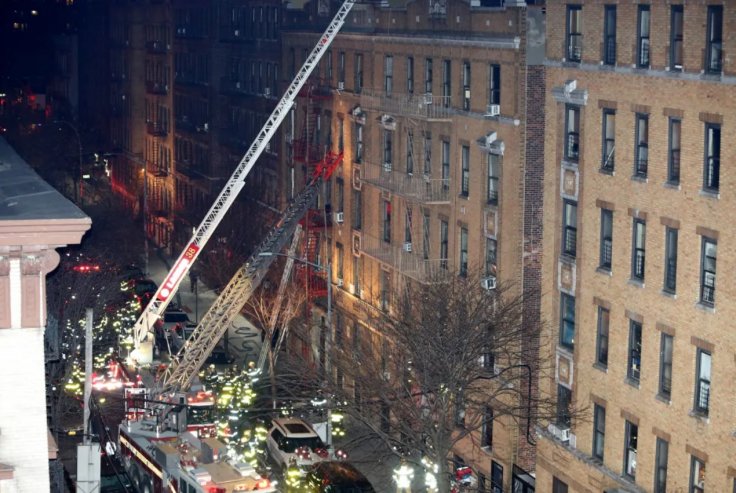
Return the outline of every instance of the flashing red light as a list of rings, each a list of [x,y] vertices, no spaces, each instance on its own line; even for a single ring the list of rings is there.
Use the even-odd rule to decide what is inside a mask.
[[[329,452],[324,448],[318,448],[314,450],[315,454],[324,459],[328,457],[329,456]]]
[[[208,493],[227,493],[227,492],[226,488],[218,487],[214,486],[208,488]]]
[[[270,487],[271,483],[269,479],[264,478],[264,479],[259,480],[256,484],[256,489],[265,489]]]
[[[75,265],[73,268],[74,271],[82,273],[97,272],[101,271],[100,270],[100,266],[95,264],[83,264],[79,265]]]

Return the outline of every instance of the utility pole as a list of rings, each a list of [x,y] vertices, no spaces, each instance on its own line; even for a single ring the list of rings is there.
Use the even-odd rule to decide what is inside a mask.
[[[92,384],[91,378],[92,370],[93,311],[90,307],[86,311],[85,336],[85,380],[83,410],[84,415],[83,432],[83,442],[77,445],[77,493],[84,493],[98,492],[100,487],[101,469],[101,463],[100,442],[91,442],[90,407]]]

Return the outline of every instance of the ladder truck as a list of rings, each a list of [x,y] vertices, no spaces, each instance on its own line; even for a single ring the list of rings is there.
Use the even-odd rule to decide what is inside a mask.
[[[197,427],[196,418],[205,418],[213,410],[214,398],[204,390],[189,390],[199,370],[246,301],[261,282],[275,257],[261,253],[281,251],[315,200],[321,180],[327,179],[342,160],[342,153],[329,152],[312,175],[308,184],[295,198],[270,232],[247,261],[237,272],[207,312],[175,359],[176,363],[152,392],[147,389],[130,389],[126,395],[126,416],[118,430],[118,450],[138,492],[155,493],[166,491],[208,492],[253,491],[269,493],[275,490],[268,480],[259,476],[249,464],[230,460],[227,456],[226,447],[214,437],[214,428]],[[165,309],[182,280],[244,185],[245,178],[286,115],[301,88],[337,34],[355,1],[345,0],[220,194],[162,284],[133,327],[135,350],[131,355],[140,363],[151,363],[153,336],[150,331]]]

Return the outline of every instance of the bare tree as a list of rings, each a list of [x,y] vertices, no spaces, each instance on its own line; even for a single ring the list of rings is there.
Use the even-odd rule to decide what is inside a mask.
[[[508,284],[493,290],[483,289],[477,277],[444,276],[425,283],[409,283],[386,312],[373,311],[359,314],[349,338],[344,328],[337,324],[328,358],[329,370],[319,372],[326,387],[353,424],[348,435],[353,443],[382,443],[384,456],[372,458],[384,461],[391,454],[420,467],[423,459],[436,465],[438,489],[441,493],[450,492],[451,472],[447,459],[460,441],[471,440],[480,448],[483,427],[500,418],[515,423],[531,442],[536,419],[554,417],[557,411],[555,399],[541,395],[532,387],[532,379],[551,370],[551,361],[539,361],[538,352],[528,349],[538,347],[542,331],[540,326],[530,327],[524,323],[524,294]],[[291,363],[301,364],[296,357]]]

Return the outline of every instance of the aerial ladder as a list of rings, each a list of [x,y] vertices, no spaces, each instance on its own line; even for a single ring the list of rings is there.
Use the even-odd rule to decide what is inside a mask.
[[[220,193],[200,224],[195,230],[191,239],[172,267],[167,276],[133,326],[133,336],[134,350],[131,354],[131,358],[142,364],[151,363],[153,355],[151,331],[155,323],[162,315],[182,281],[245,184],[245,179],[293,105],[297,95],[343,25],[356,0],[345,0],[309,55]],[[287,211],[281,221],[259,247],[272,251],[289,236],[285,233],[298,209],[308,205],[309,196],[316,194],[316,187],[308,186]],[[235,275],[252,284],[260,279],[273,258],[252,256],[245,268]],[[216,343],[209,334],[204,345],[190,344],[189,351],[195,354],[185,357],[188,366],[178,365],[183,368],[177,377],[182,378],[182,372],[192,369],[195,361],[204,360]],[[233,309],[228,306],[213,307],[210,311],[212,320],[224,320],[226,313],[231,313]],[[192,337],[202,334],[198,327]],[[216,331],[223,332],[227,328],[218,326]],[[231,283],[239,282],[234,277]]]

